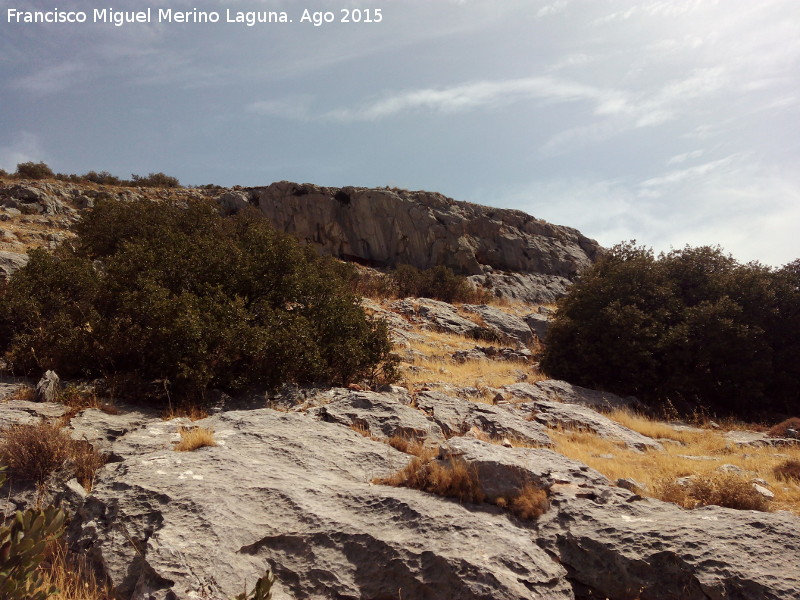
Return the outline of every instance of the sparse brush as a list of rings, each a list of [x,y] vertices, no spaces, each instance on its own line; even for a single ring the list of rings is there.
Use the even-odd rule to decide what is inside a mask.
[[[189,404],[182,404],[176,407],[172,406],[169,407],[162,412],[162,420],[169,421],[178,418],[187,418],[193,422],[207,418],[209,415],[206,409],[200,406]]]
[[[211,429],[196,427],[182,427],[178,430],[182,438],[174,447],[174,451],[192,451],[202,447],[212,447],[217,446],[214,436],[214,431]]]
[[[368,427],[362,423],[353,423],[350,425],[350,429],[355,432],[364,437],[368,438],[372,437]]]
[[[41,483],[48,479],[51,474],[63,466],[69,455],[69,448],[72,441],[67,434],[54,425],[43,422],[38,424],[21,424],[15,425],[4,431],[0,440],[0,463],[7,465],[9,477],[15,480],[32,481]]]
[[[2,432],[0,440],[0,463],[7,465],[11,479],[42,483],[61,467],[68,466],[79,482],[89,491],[92,486],[95,472],[106,463],[108,457],[96,451],[91,444],[83,440],[72,440],[66,432],[56,426],[45,422],[35,424],[22,424],[16,425]]]
[[[10,401],[14,400],[29,401],[35,401],[35,388],[29,385],[21,385],[13,392],[8,396],[7,396],[5,400]]]
[[[800,460],[789,459],[773,468],[773,474],[780,480],[790,482],[794,482],[800,484]]]
[[[60,540],[53,540],[47,546],[43,563],[40,567],[45,587],[55,587],[58,591],[53,595],[49,596],[48,600],[112,600],[114,596],[112,590],[98,581],[89,560],[83,555],[76,555],[69,552],[64,542]]]
[[[546,491],[531,484],[526,484],[517,496],[512,499],[508,506],[511,512],[521,519],[530,520],[536,519],[547,511],[549,507],[548,497]],[[497,502],[498,506],[504,506]]]
[[[742,510],[770,511],[769,501],[755,490],[751,482],[745,478],[733,473],[714,473],[708,475],[698,476],[681,485],[672,481],[665,481],[655,489],[656,496],[663,500],[675,503],[686,508],[696,508],[704,506],[713,505]]]
[[[95,475],[97,471],[108,462],[108,455],[98,452],[87,440],[71,440],[69,448],[69,458],[72,464],[75,477],[82,486],[89,492],[93,488]]]

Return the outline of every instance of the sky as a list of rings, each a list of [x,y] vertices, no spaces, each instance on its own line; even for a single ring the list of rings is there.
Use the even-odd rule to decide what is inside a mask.
[[[522,210],[550,222],[574,227],[606,246],[633,239],[658,251],[716,243],[738,259],[779,266],[800,257],[800,4],[795,0],[305,0],[47,1],[0,0],[0,167],[12,172],[18,162],[42,160],[64,174],[106,170],[120,177],[162,171],[189,185],[257,186],[287,180],[333,186],[388,186],[435,191],[459,200]],[[9,23],[9,11],[53,11],[87,13],[85,23]],[[143,10],[151,7],[151,23],[93,22],[94,9]],[[218,12],[218,23],[158,22],[158,10]],[[285,11],[290,23],[227,23],[227,10],[235,18],[237,12]],[[328,13],[333,22],[314,25],[314,12]],[[362,22],[340,22],[348,14]]]

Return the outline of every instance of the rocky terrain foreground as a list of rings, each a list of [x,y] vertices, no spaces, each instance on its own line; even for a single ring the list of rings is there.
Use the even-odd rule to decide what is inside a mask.
[[[67,427],[74,438],[86,440],[109,453],[112,461],[98,472],[91,494],[73,480],[54,492],[73,514],[69,537],[74,547],[89,555],[125,599],[229,598],[270,569],[276,575],[275,598],[377,598],[467,599],[578,598],[649,599],[797,598],[800,587],[800,518],[788,512],[741,511],[711,506],[690,511],[618,487],[598,472],[551,450],[547,427],[525,417],[526,403],[482,404],[437,392],[410,393],[398,386],[380,393],[327,388],[306,390],[278,398],[274,408],[263,407],[265,399],[249,398],[250,409],[225,408],[201,421],[164,420],[156,413],[129,407],[116,416],[89,408],[74,416]],[[411,457],[384,443],[391,435],[422,437],[437,448],[441,461],[456,456],[476,470],[487,495],[509,497],[528,482],[547,490],[550,507],[538,520],[521,520],[495,505],[462,503],[420,491],[374,483],[404,467]],[[54,417],[67,411],[62,405],[13,400],[0,405],[3,424]],[[212,428],[218,445],[181,453],[173,450],[181,426]],[[510,400],[521,389],[536,403],[548,403],[551,382],[510,385],[500,393]],[[583,404],[564,405],[601,421],[606,418]],[[619,426],[619,436],[643,437]],[[569,386],[579,399],[591,392]],[[513,448],[508,439],[528,446]]]

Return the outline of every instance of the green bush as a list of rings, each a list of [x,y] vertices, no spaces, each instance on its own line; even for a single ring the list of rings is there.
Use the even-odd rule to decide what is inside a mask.
[[[17,169],[15,175],[20,178],[33,179],[38,179],[53,178],[55,175],[49,166],[43,162],[33,163],[35,162],[26,162],[17,164]]]
[[[96,172],[94,171],[90,171],[80,177],[81,180],[103,185],[121,185],[121,180],[107,171]]]
[[[391,375],[395,364],[385,323],[369,320],[342,275],[342,267],[276,230],[256,211],[245,211],[224,219],[211,202],[184,203],[122,202],[105,200],[89,211],[76,228],[77,240],[53,255],[33,250],[28,265],[16,272],[0,293],[0,336],[8,363],[15,372],[34,374],[52,368],[64,376],[114,376],[141,383],[157,381],[163,391],[188,398],[202,396],[208,387],[236,391],[256,385],[274,388],[286,382],[329,382],[345,384],[359,378]]]
[[[669,402],[687,408],[698,405],[720,413],[756,414],[762,411],[796,412],[800,378],[798,371],[798,352],[800,295],[797,263],[776,271],[756,263],[740,264],[717,248],[706,247],[678,249],[656,257],[653,252],[630,243],[617,246],[581,277],[562,301],[547,338],[542,366],[550,375],[582,385],[636,396],[656,406]]]
[[[58,591],[53,587],[47,589],[38,567],[44,557],[47,540],[61,536],[65,519],[65,512],[51,506],[43,510],[28,510],[16,513],[9,522],[0,526],[0,598],[11,600],[43,600]],[[0,471],[0,487],[5,481],[4,475]]]
[[[477,290],[462,276],[458,275],[448,267],[439,265],[425,270],[420,270],[410,265],[402,264],[389,274],[395,284],[399,297],[425,297],[448,302],[482,302],[487,300],[488,295]]]
[[[151,173],[146,176],[140,176],[132,173],[130,185],[136,186],[147,187],[175,188],[180,187],[179,179],[169,176],[161,172],[156,173]]]

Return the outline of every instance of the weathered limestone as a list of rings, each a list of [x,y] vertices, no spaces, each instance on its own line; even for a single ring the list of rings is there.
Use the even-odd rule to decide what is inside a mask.
[[[368,263],[389,266],[405,263],[421,268],[445,265],[469,274],[482,274],[485,266],[500,270],[565,277],[570,277],[593,262],[600,253],[599,245],[571,228],[548,224],[520,211],[491,208],[452,200],[438,193],[347,187],[339,189],[282,181],[269,186],[249,189],[250,198],[277,227],[317,246],[326,253],[343,258],[355,258]]]
[[[253,582],[270,567],[277,577],[275,598],[378,598],[465,599],[574,598],[564,570],[538,547],[530,531],[510,521],[500,510],[481,511],[417,491],[369,484],[372,478],[388,475],[406,464],[409,457],[338,425],[318,422],[308,417],[264,409],[246,412],[227,412],[197,424],[213,428],[219,446],[180,454],[170,449],[176,426],[159,426],[142,433],[152,440],[145,446],[115,444],[113,451],[124,460],[104,467],[72,533],[86,554],[102,565],[123,598],[134,600],[201,597],[226,598],[241,592],[243,581]]]

